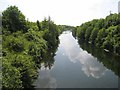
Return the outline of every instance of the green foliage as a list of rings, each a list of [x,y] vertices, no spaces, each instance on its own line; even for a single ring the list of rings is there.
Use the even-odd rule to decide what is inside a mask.
[[[3,49],[7,49],[8,51],[17,53],[18,51],[18,53],[21,52],[25,51],[25,49],[26,49],[28,44],[26,38],[25,40],[21,34],[20,36],[20,32],[15,32],[17,33],[13,33],[12,35],[5,36],[7,35],[3,35],[3,40],[4,40],[2,44],[3,44]],[[19,35],[18,36],[18,34],[19,34]]]
[[[37,74],[35,73],[37,73],[35,62],[32,61],[32,57],[25,55],[14,55],[11,59],[13,60],[11,62],[12,66],[16,67],[19,71],[21,75],[21,78],[20,78],[22,82],[23,87],[30,87],[30,86],[33,82],[33,78],[35,78]]]
[[[95,19],[91,21],[85,23],[78,27],[77,28],[77,33],[76,31],[78,39],[83,42],[84,41],[94,44],[94,45],[104,49],[106,49],[111,52],[115,53],[120,54],[120,17],[119,19],[120,14],[112,14],[108,16],[104,19]]]
[[[59,30],[60,28],[60,33],[64,32],[62,31],[68,31],[66,30],[73,31],[73,28],[75,31],[75,27],[74,26],[64,25],[58,25]]]
[[[93,28],[94,27],[90,26],[86,29],[85,36],[85,40],[88,41],[89,41],[89,38],[91,34]]]
[[[38,28],[40,32],[41,29],[41,26],[39,21],[37,19],[37,23],[36,21],[37,25]]]
[[[45,26],[47,27],[44,26],[44,32],[43,37],[47,42],[47,44],[48,48],[52,48],[53,47],[57,44],[59,33],[59,31],[57,25],[55,25],[53,21],[52,22],[50,16],[48,20],[45,19],[42,23],[42,25],[47,25]]]
[[[48,24],[49,24],[47,19],[45,17],[44,20],[41,22],[42,26],[42,30],[47,29],[49,28]]]
[[[32,57],[22,54],[13,54],[15,55],[10,54],[8,55],[7,56],[3,58],[3,87],[8,88],[9,88],[9,86],[10,85],[11,85],[10,88],[14,88],[29,87],[33,82],[33,78],[35,78],[37,74],[35,73],[37,72],[36,69],[35,64],[32,60]],[[7,85],[8,85],[7,87],[6,85]],[[7,76],[8,75],[10,76]]]
[[[105,40],[103,44],[103,48],[105,48],[105,49],[113,51],[113,45],[114,43],[112,39],[114,39],[109,35],[108,35]]]
[[[72,34],[75,39],[77,35],[77,28],[73,28],[75,29],[72,29]]]
[[[105,28],[108,28],[113,25],[114,26],[118,25],[119,23],[120,25],[120,17],[119,19],[120,15],[120,14],[112,14],[108,16],[105,18]]]
[[[85,39],[85,33],[86,31],[81,27],[80,27],[76,30],[78,31],[77,35],[79,40],[84,41]]]
[[[11,61],[6,60],[8,59],[3,58],[2,63],[3,68],[2,71],[2,76],[3,74],[2,79],[2,84],[3,88],[22,88],[22,81],[20,80],[21,76],[21,75],[18,69],[12,66],[10,62]]]
[[[4,12],[3,10],[2,17],[2,23],[3,27],[8,29],[8,30],[12,32],[16,32],[18,30],[22,30],[24,32],[28,31],[27,30],[25,17],[22,13],[21,10],[20,12],[16,6],[12,6],[8,7]]]
[[[96,40],[97,34],[99,29],[98,28],[94,28],[91,33],[90,37],[90,41],[93,45],[95,42],[95,38]]]
[[[2,87],[5,88],[28,88],[32,87],[33,82],[37,75],[37,69],[40,63],[46,56],[45,54],[49,52],[46,52],[52,48],[54,52],[52,52],[54,55],[55,50],[54,49],[58,45],[58,41],[59,31],[57,26],[53,21],[52,22],[50,16],[48,20],[46,18],[45,20],[41,22],[37,21],[37,23],[35,22],[30,22],[25,20],[25,16],[20,12],[16,6],[11,6],[6,9],[8,10],[3,11],[3,17],[2,15],[3,20],[2,22],[3,24],[3,28],[2,26],[3,32],[3,37],[2,41],[3,41],[2,45],[3,63],[2,73],[3,73]],[[51,53],[50,54],[51,56]]]
[[[105,32],[105,28],[104,28],[100,30],[99,31],[97,35],[96,42],[96,46],[102,46],[104,41],[105,41],[105,39],[107,35],[106,30]]]

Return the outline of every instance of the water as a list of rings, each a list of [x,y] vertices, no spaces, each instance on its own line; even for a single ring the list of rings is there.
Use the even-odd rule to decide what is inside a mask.
[[[97,59],[96,54],[97,53],[88,53],[89,46],[86,46],[88,48],[85,48],[85,46],[86,45],[79,45],[77,40],[72,36],[72,32],[68,31],[65,31],[59,36],[60,42],[58,49],[56,52],[56,54],[53,58],[52,62],[53,63],[47,66],[52,66],[49,68],[45,67],[44,63],[40,66],[42,66],[40,70],[39,71],[39,75],[37,79],[35,84],[36,88],[118,88],[118,74],[120,74],[115,71],[118,69],[112,69],[111,62],[116,58],[112,56],[110,57],[104,54],[102,56],[99,54]],[[110,59],[109,60],[110,61],[106,62],[106,58]],[[84,49],[82,49],[83,47]],[[99,53],[101,52],[97,52]],[[49,61],[48,59],[47,61]],[[106,64],[106,68],[105,66]],[[108,69],[107,67],[108,65]]]

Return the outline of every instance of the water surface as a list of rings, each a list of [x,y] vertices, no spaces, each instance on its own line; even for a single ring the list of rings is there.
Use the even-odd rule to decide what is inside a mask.
[[[76,39],[72,36],[72,32],[68,31],[64,31],[59,37],[60,41],[59,47],[58,45],[58,50],[56,51],[56,55],[52,58],[54,62],[53,61],[50,68],[49,68],[42,63],[41,66],[42,66],[40,70],[39,71],[39,75],[35,84],[36,84],[36,88],[117,88],[118,86],[118,76],[112,70],[107,68],[98,58],[91,54],[86,50],[81,48]],[[110,59],[112,59],[107,56],[103,55],[105,56],[100,56],[104,58],[103,59],[107,57]],[[49,61],[49,60],[50,59],[46,60]]]

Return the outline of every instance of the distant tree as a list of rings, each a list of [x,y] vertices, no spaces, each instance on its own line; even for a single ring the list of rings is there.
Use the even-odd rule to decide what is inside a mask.
[[[2,25],[2,15],[0,13],[0,28]]]
[[[37,19],[37,26],[40,32],[41,29],[41,26],[39,21]]]
[[[48,19],[47,21],[46,16],[42,22],[41,21],[42,28],[43,30],[47,28],[48,29],[49,28],[48,23]]]
[[[86,40],[85,39],[85,30],[82,29],[82,27],[80,27],[77,29],[78,33],[77,35],[79,40],[82,41]]]
[[[2,15],[0,13],[0,34],[2,34]]]

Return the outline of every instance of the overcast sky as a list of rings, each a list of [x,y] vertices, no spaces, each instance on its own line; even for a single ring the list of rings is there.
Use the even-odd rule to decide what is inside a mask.
[[[120,0],[0,0],[0,11],[1,11],[5,10],[8,6],[12,5],[16,5],[23,13],[29,20],[30,21],[35,21],[37,20],[42,21],[44,18],[45,17],[51,16],[52,20],[57,24],[69,25],[73,25],[75,26],[80,25],[85,22],[94,19],[103,18],[110,14],[110,11],[112,11],[112,13],[118,13],[118,1],[120,1]]]

